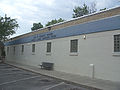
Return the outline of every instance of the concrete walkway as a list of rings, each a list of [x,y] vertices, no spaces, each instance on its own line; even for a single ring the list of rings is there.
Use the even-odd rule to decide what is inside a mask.
[[[88,77],[78,75],[74,75],[69,73],[54,71],[56,70],[52,71],[45,70],[35,67],[26,65],[10,62],[6,62],[6,63],[20,68],[32,71],[32,72],[39,73],[43,75],[45,75],[56,78],[64,80],[69,82],[70,81],[72,83],[76,83],[81,85],[81,86],[90,88],[91,86],[91,90],[96,90],[95,88],[101,89],[104,90],[120,90],[120,82],[114,82],[107,80],[96,79],[92,79]]]

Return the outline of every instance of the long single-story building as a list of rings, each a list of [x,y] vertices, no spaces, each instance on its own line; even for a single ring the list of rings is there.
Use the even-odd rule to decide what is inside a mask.
[[[54,63],[54,70],[59,71],[86,76],[95,78],[120,82],[120,7],[116,7],[111,9],[84,16],[68,21],[53,25],[28,33],[12,38],[5,43],[6,47],[6,61],[19,63],[27,65],[35,66],[36,67],[41,67],[38,65],[43,62],[47,62]]]

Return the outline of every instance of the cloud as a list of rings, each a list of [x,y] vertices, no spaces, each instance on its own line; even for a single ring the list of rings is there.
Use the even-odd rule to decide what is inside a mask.
[[[114,7],[117,5],[118,1],[116,0],[100,0],[102,1],[97,0],[97,6],[96,4],[97,9],[105,8],[109,8]]]

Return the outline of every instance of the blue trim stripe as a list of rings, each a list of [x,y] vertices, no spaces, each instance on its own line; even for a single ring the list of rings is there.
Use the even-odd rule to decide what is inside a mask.
[[[4,45],[13,45],[27,43],[34,42],[38,41],[47,40],[53,39],[66,37],[70,36],[74,36],[84,34],[93,33],[97,32],[108,31],[108,30],[110,31],[120,29],[120,16],[115,16],[113,17],[107,18],[100,20],[90,22],[77,25],[63,28],[56,30],[48,32],[38,34],[22,38],[12,41],[4,43],[6,44]]]

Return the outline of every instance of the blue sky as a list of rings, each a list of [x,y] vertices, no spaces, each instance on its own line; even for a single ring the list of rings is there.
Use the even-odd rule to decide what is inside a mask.
[[[64,18],[62,19],[68,20],[72,19],[72,17],[73,11],[72,11],[75,6],[81,6],[85,3],[89,6],[94,2],[96,3],[96,7],[98,10],[102,8],[110,8],[118,6],[120,6],[120,0],[0,0],[0,16],[4,16],[4,14],[6,14],[12,18],[16,18],[18,22],[20,27],[12,37],[14,37],[31,31],[32,24],[35,23],[41,22],[44,25],[49,21],[53,19]]]

